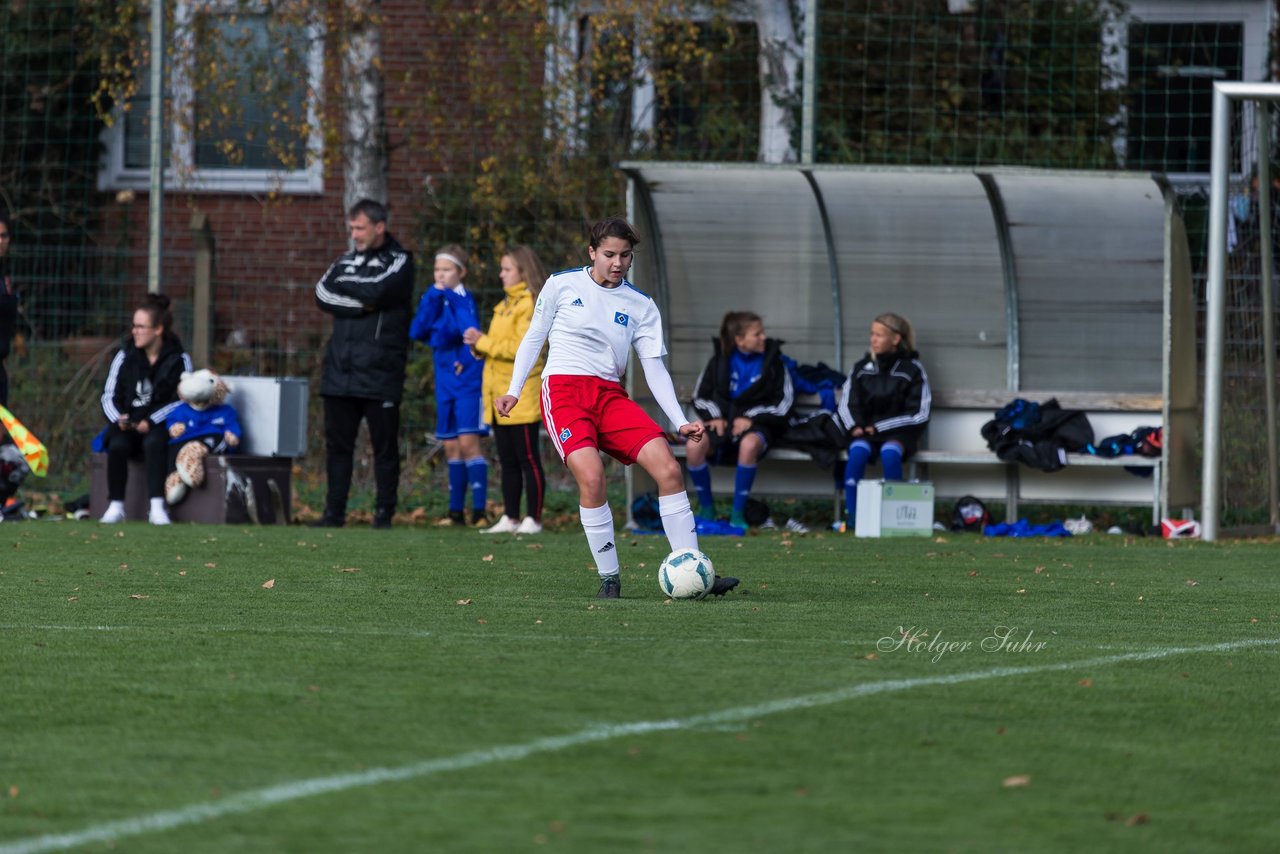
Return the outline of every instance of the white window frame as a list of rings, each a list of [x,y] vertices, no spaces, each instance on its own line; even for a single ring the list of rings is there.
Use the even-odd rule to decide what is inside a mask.
[[[1269,0],[1224,0],[1207,4],[1201,0],[1128,0],[1127,18],[1146,24],[1239,24],[1242,28],[1242,77],[1244,82],[1265,79],[1267,71],[1267,54],[1269,37],[1275,24],[1275,13]],[[1103,27],[1103,46],[1112,52],[1104,61],[1114,74],[1114,86],[1121,87],[1128,84],[1128,21],[1112,21]],[[1122,106],[1113,120],[1119,130],[1114,144],[1118,162],[1123,169],[1127,153],[1127,108]],[[1208,184],[1209,172],[1180,172],[1166,174],[1171,183],[1197,186]],[[1242,162],[1249,162],[1246,146],[1251,144],[1256,134],[1251,126],[1241,132],[1237,141]]]
[[[188,129],[193,125],[195,98],[193,80],[194,46],[190,42],[195,16],[199,14],[231,14],[239,9],[235,0],[178,0],[175,12],[176,29],[182,41],[174,41],[174,60],[167,70],[170,83],[173,109],[168,128],[170,135],[169,165],[164,170],[165,191],[217,193],[257,193],[270,192],[301,195],[320,194],[324,188],[323,165],[323,136],[320,126],[323,61],[322,27],[313,20],[306,26],[308,83],[306,97],[309,134],[306,142],[305,167],[295,170],[236,168],[197,168],[195,164],[195,139]],[[115,120],[104,134],[104,154],[98,176],[98,189],[104,191],[149,189],[149,168],[126,166],[123,110],[117,107]]]

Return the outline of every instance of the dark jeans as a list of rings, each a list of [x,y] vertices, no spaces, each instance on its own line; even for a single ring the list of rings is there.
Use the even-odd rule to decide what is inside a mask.
[[[128,476],[128,463],[131,458],[142,456],[145,462],[148,494],[150,498],[162,497],[168,462],[168,434],[163,425],[153,425],[145,435],[134,430],[124,431],[113,424],[108,426],[107,445],[107,461],[108,495],[110,501],[124,501]]]
[[[380,513],[392,513],[396,507],[400,464],[398,437],[400,422],[399,403],[352,397],[325,396],[323,400],[328,488],[324,516],[336,520],[344,520],[354,465],[354,449],[361,419],[367,422],[373,451],[376,489],[375,510]]]
[[[5,360],[0,357],[0,405],[7,407],[8,403],[9,383],[7,372],[5,366]]]
[[[514,425],[494,425],[493,432],[501,466],[501,476],[505,515],[516,520],[521,518],[519,513],[521,492],[525,490],[527,498],[527,515],[536,520],[541,520],[545,487],[545,473],[541,462],[539,448],[539,423]]]

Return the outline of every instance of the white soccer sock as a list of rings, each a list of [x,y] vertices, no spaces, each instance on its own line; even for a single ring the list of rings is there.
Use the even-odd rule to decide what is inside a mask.
[[[682,491],[675,494],[659,497],[659,510],[664,530],[673,551],[686,548],[698,550],[698,540],[696,530],[696,522],[692,512],[687,492]]]
[[[615,539],[614,522],[608,503],[598,508],[588,508],[580,506],[580,518],[600,576],[617,576],[620,569]]]

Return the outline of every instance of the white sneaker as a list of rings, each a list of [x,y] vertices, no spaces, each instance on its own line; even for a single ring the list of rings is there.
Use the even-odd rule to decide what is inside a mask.
[[[517,532],[518,527],[516,522],[504,514],[497,523],[487,528],[481,529],[480,533],[490,534],[509,533],[513,533]]]
[[[149,522],[153,525],[170,525],[171,521],[167,511],[162,508],[152,508],[149,513]]]
[[[104,524],[116,524],[125,521],[126,517],[125,513],[124,502],[112,501],[99,521]]]
[[[796,533],[803,534],[810,532],[811,529],[795,518],[788,518],[785,524],[785,530]]]
[[[1077,519],[1068,519],[1064,521],[1063,526],[1067,531],[1073,535],[1081,535],[1093,532],[1093,526],[1090,520],[1083,516]]]
[[[543,527],[541,523],[529,516],[525,516],[516,531],[517,534],[530,535],[535,535],[543,532]]]

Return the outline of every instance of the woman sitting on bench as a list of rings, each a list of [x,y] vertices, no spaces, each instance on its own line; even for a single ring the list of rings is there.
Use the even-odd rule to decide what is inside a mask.
[[[129,459],[142,455],[146,464],[147,492],[150,499],[149,520],[154,525],[168,525],[170,521],[165,504],[164,487],[168,463],[168,434],[165,423],[168,415],[179,403],[177,388],[182,372],[194,370],[191,361],[175,331],[169,298],[159,294],[148,294],[133,313],[131,331],[112,360],[101,401],[107,423],[105,440],[107,456],[108,505],[99,522],[113,524],[126,520],[125,503]]]
[[[914,452],[930,417],[931,397],[927,374],[915,350],[914,331],[906,319],[892,312],[876,316],[870,327],[870,351],[853,366],[842,387],[837,415],[851,437],[845,474],[846,525],[850,530],[856,521],[857,484],[864,476],[867,465],[879,457],[885,480],[902,480],[903,462]]]
[[[782,342],[766,337],[761,316],[747,311],[730,311],[724,316],[713,354],[696,383],[693,402],[698,417],[705,422],[710,442],[690,443],[686,448],[687,467],[699,498],[699,517],[715,519],[709,461],[715,464],[736,462],[737,466],[730,525],[746,529],[744,510],[755,477],[757,462],[787,429],[787,418],[794,401],[793,383],[779,348]]]

